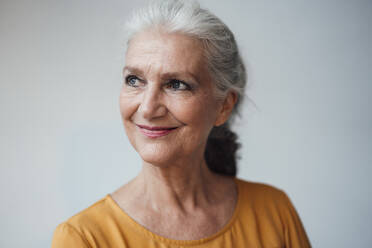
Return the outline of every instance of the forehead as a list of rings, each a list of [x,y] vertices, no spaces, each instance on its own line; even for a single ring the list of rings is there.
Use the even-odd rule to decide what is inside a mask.
[[[134,36],[130,42],[126,55],[126,66],[135,67],[150,72],[168,73],[171,72],[187,72],[195,74],[206,73],[206,66],[202,44],[199,40],[193,38],[182,34],[169,34],[158,31],[145,31]]]

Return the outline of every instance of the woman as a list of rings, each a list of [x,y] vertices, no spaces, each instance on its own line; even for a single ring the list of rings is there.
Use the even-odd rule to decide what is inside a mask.
[[[136,178],[83,211],[58,226],[53,237],[53,247],[209,247],[311,247],[295,209],[284,192],[271,186],[236,179],[236,168],[235,153],[238,147],[235,134],[229,129],[229,123],[237,112],[238,107],[242,100],[246,79],[245,69],[232,33],[218,18],[194,2],[174,0],[156,2],[146,10],[137,13],[129,23],[131,30],[123,73],[124,81],[120,97],[121,116],[129,140],[142,159],[142,170]]]

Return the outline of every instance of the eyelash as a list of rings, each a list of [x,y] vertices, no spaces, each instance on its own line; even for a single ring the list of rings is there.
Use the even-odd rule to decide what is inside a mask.
[[[125,83],[129,86],[134,87],[136,88],[140,86],[135,86],[131,84],[130,85],[130,80],[135,79],[139,81],[141,81],[139,78],[133,75],[129,75],[125,77]]]
[[[192,90],[192,87],[187,83],[183,81],[176,79],[171,79],[164,85],[169,86],[171,86],[175,84],[175,83],[179,83],[180,85],[184,85],[185,89],[175,89],[171,87],[168,88],[174,91],[188,91]],[[136,88],[140,86],[136,86],[130,83],[130,79],[131,80],[135,79],[139,81],[144,81],[140,79],[137,76],[133,75],[129,75],[125,77],[125,82],[128,86]]]
[[[168,83],[166,83],[167,86],[171,85],[170,86],[174,85],[173,86],[177,83],[184,86],[186,88],[184,89],[175,89],[171,87],[170,89],[175,91],[180,90],[178,91],[183,91],[187,90],[188,91],[192,89],[190,85],[180,80],[175,79],[171,79]]]

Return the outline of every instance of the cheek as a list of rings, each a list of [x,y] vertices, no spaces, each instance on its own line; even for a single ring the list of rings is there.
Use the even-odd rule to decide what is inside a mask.
[[[206,141],[208,137],[210,131],[213,127],[215,121],[216,115],[216,109],[213,101],[209,98],[197,98],[190,100],[185,100],[182,102],[178,102],[173,104],[171,110],[174,117],[185,125],[177,134],[176,138],[172,140],[172,147],[176,148],[181,146],[183,154],[191,154],[198,150],[202,148]]]
[[[182,101],[176,101],[171,104],[170,110],[175,117],[180,121],[187,125],[194,126],[198,126],[200,127],[213,125],[216,117],[216,110],[215,103],[211,97],[203,95],[192,99],[185,99]]]
[[[135,97],[125,93],[121,92],[119,98],[119,105],[121,116],[123,120],[128,120],[132,114],[136,110],[137,106]]]
[[[119,99],[119,104],[120,112],[125,132],[128,139],[136,151],[137,144],[138,142],[136,141],[135,130],[136,127],[132,125],[130,120],[131,120],[133,114],[136,110],[137,108],[137,104],[135,104],[135,100],[136,100],[133,96],[129,96],[126,94],[121,93]]]
[[[129,139],[132,140],[131,134],[133,133],[133,129],[136,128],[132,125],[131,125],[130,121],[137,108],[138,104],[136,104],[136,99],[127,95],[123,94],[121,94],[119,98],[119,105],[120,113],[124,127],[124,128]]]

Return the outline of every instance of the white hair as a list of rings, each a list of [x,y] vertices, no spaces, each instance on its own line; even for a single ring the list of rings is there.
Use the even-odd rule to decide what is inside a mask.
[[[209,70],[216,87],[217,97],[223,98],[229,90],[235,91],[238,96],[238,101],[233,112],[237,112],[238,105],[242,100],[247,79],[245,67],[241,57],[233,34],[227,26],[217,17],[209,11],[200,7],[199,3],[194,0],[154,0],[147,7],[134,13],[132,17],[126,24],[126,28],[129,36],[128,43],[130,43],[131,38],[137,33],[148,29],[158,27],[169,33],[181,33],[188,36],[196,38],[202,42],[207,60]]]

